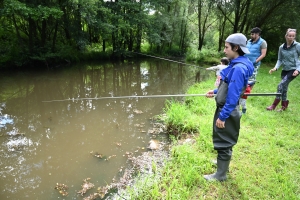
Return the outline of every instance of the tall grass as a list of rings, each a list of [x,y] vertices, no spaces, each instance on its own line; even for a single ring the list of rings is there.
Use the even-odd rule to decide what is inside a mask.
[[[288,95],[290,102],[289,108],[285,112],[266,111],[266,107],[273,102],[274,96],[257,96],[248,97],[247,104],[247,113],[242,117],[239,141],[233,149],[233,155],[227,182],[206,182],[202,175],[215,172],[216,168],[210,161],[216,157],[216,153],[213,149],[212,138],[212,123],[215,106],[214,99],[208,99],[204,97],[188,97],[184,103],[173,102],[166,107],[168,123],[176,123],[172,126],[187,124],[197,127],[199,133],[192,135],[196,143],[187,143],[179,145],[174,144],[171,151],[171,158],[162,170],[162,175],[157,183],[139,189],[138,195],[128,192],[132,199],[187,199],[279,199],[300,199],[300,135],[299,128],[300,96],[298,92],[300,87],[300,78],[298,77],[290,84]],[[280,79],[280,71],[269,75],[268,71],[272,66],[263,64],[259,72],[256,84],[251,93],[275,92]],[[205,93],[214,86],[214,79],[191,86],[187,93]]]
[[[166,111],[166,117],[164,118],[164,122],[170,134],[177,136],[179,136],[183,133],[191,133],[198,132],[199,130],[199,121],[200,121],[199,117],[184,105],[180,102],[172,101],[168,101],[166,104],[165,113]]]

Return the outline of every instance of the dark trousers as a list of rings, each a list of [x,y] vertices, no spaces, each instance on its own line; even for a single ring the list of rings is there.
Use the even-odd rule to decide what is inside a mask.
[[[218,118],[220,111],[221,113],[221,108],[219,107],[218,106],[215,112],[213,124],[213,139],[214,149],[218,151],[218,155],[217,159],[227,161],[231,159],[232,151],[232,147],[237,143],[239,135],[240,125],[241,114],[239,110],[238,105],[232,112],[225,122],[225,128],[220,128],[216,127],[216,121]]]
[[[287,99],[287,94],[289,83],[296,78],[296,76],[292,76],[292,75],[295,70],[291,70],[287,71],[282,70],[281,75],[281,79],[282,79],[280,83],[278,85],[277,89],[277,93],[281,93],[281,96],[276,96],[277,99],[281,99],[280,98],[284,101],[288,100]]]

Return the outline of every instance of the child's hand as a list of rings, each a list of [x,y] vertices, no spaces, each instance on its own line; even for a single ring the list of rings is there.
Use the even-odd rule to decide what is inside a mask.
[[[211,90],[207,92],[206,95],[207,98],[211,98],[214,97],[214,92],[215,91]]]

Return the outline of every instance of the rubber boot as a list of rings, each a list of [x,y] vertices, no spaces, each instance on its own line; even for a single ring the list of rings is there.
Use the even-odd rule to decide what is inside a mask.
[[[285,100],[287,101],[282,101],[281,105],[283,106],[277,111],[280,112],[281,112],[287,109],[289,102],[289,100]]]
[[[272,105],[266,108],[266,109],[270,111],[275,109],[278,104],[279,104],[280,100],[281,99],[276,99],[276,97]]]
[[[246,114],[246,108],[243,108],[242,111],[243,114]]]
[[[225,181],[227,178],[226,173],[227,175],[228,167],[229,169],[230,160],[226,161],[220,160],[218,158],[217,163],[217,172],[213,174],[208,175],[204,175],[204,178],[208,181]]]
[[[213,159],[212,161],[211,159],[211,163],[215,166],[217,166],[217,159]],[[229,167],[228,170],[227,172],[229,172]]]

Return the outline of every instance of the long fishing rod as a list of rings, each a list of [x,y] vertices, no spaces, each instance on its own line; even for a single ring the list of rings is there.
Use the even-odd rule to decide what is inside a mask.
[[[204,67],[203,67],[191,64],[181,62],[173,60],[160,57],[150,55],[136,52],[131,52],[134,53],[146,56],[155,58],[168,61],[177,63],[182,64],[189,66],[191,66],[199,68],[206,68]]]
[[[46,102],[48,103],[53,102],[70,101],[87,100],[95,100],[112,99],[116,99],[133,98],[157,98],[166,97],[164,98],[171,97],[181,97],[202,96],[206,96],[206,94],[177,94],[173,95],[154,95],[136,96],[113,96],[107,97],[89,98],[74,98],[70,99],[56,100],[43,101],[41,102]],[[270,96],[281,95],[281,93],[248,93],[250,94],[245,94],[243,95],[250,96]]]

